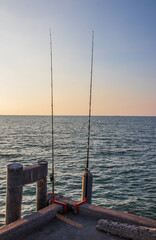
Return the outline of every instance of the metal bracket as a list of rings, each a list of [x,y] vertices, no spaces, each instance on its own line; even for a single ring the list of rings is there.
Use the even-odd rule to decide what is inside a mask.
[[[84,200],[75,204],[75,209],[78,214],[79,211],[79,205],[84,204],[82,203],[87,203],[87,198],[85,196]]]
[[[55,200],[54,196],[52,199],[52,204],[56,203],[64,206],[64,213],[67,213],[67,204],[59,201]]]

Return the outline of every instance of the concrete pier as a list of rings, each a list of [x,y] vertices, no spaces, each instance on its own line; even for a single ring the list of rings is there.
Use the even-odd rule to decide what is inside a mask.
[[[40,161],[36,164],[27,166],[23,168],[23,185],[30,184],[38,181],[46,177],[47,175],[48,169],[48,165],[47,161]]]
[[[127,223],[131,225],[144,226],[152,228],[156,228],[156,221],[151,219],[146,218],[135,215],[120,212],[108,209],[85,203],[79,206],[79,214],[77,215],[73,214],[74,205],[78,202],[59,196],[55,196],[56,200],[67,203],[68,207],[68,211],[67,214],[63,214],[63,206],[58,204],[53,204],[29,216],[23,218],[17,221],[6,226],[0,228],[0,240],[10,240],[14,239],[19,240],[27,240],[36,239],[40,240],[45,239],[45,240],[56,239],[56,240],[63,239],[65,240],[70,239],[77,239],[75,240],[84,239],[88,239],[92,240],[94,239],[101,240],[99,239],[114,240],[121,240],[124,238],[117,237],[110,234],[106,234],[105,232],[100,232],[96,230],[96,226],[98,222],[101,218],[122,223]],[[59,213],[59,215],[56,214]]]
[[[23,167],[21,164],[17,164],[11,164],[7,166],[7,178],[6,197],[6,216],[5,221],[6,225],[19,219],[20,219],[21,215],[22,194],[23,190]]]
[[[129,237],[129,232],[131,231],[132,240],[155,240],[156,232],[156,221],[154,220],[127,213],[118,212],[113,210],[107,209],[90,204],[91,203],[92,185],[92,174],[88,172],[83,173],[82,194],[82,200],[87,197],[88,203],[85,201],[79,203],[70,199],[57,195],[55,197],[56,202],[46,207],[47,203],[47,171],[48,165],[46,161],[42,161],[37,164],[23,168],[22,164],[10,164],[7,168],[7,185],[6,208],[6,226],[0,228],[0,240],[10,240],[15,239],[19,240],[42,239],[59,239],[88,239],[92,240],[94,239],[101,240],[99,239],[114,240],[121,240],[120,236],[125,238]],[[32,183],[36,181],[36,207],[37,213],[21,218],[21,209],[23,185]],[[67,213],[63,212],[63,204],[58,204],[59,202],[67,204]],[[105,232],[102,232],[96,230],[97,221],[99,226],[97,229]],[[79,207],[78,211],[75,211],[77,204]],[[112,235],[113,234],[119,235],[117,237]]]
[[[42,179],[36,183],[36,211],[37,211],[47,206],[47,178],[45,177],[46,178]]]
[[[21,218],[21,209],[22,199],[23,189],[23,185],[30,184],[36,182],[37,182],[36,187],[36,210],[39,210],[47,206],[47,177],[46,179],[48,168],[48,163],[45,161],[41,161],[37,164],[31,165],[23,168],[22,164],[17,163],[11,164],[7,166],[7,176],[6,197],[6,211],[5,224],[7,225]]]
[[[92,173],[88,171],[88,173],[86,170],[83,174],[82,181],[82,195],[81,200],[82,202],[85,198],[86,197],[87,199],[87,203],[91,204],[92,194],[92,182],[93,178]]]

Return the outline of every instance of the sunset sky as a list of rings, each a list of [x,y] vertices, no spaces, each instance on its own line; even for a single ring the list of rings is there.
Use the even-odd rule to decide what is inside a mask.
[[[92,115],[156,116],[156,0],[37,0],[0,0],[0,115],[49,115],[51,110],[50,101],[50,60],[49,27],[52,31],[53,53],[54,104],[54,115],[88,115],[90,72],[91,44],[91,35],[93,29],[95,42],[94,49],[93,88],[92,103]]]

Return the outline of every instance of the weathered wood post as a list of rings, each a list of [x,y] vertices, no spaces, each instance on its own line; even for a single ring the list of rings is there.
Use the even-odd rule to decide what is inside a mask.
[[[93,177],[91,172],[87,171],[86,170],[83,174],[82,181],[82,196],[81,198],[82,202],[85,198],[86,196],[87,198],[87,203],[91,204],[92,192],[92,181]]]
[[[36,211],[37,211],[47,206],[47,176],[46,178],[47,173],[48,163],[45,161],[39,161],[38,164],[43,166],[40,171],[43,171],[39,173],[42,175],[46,175],[45,176],[45,177],[38,181],[37,180],[36,187]],[[44,173],[45,171],[45,174]]]
[[[9,164],[7,167],[7,177],[6,196],[6,211],[5,224],[7,225],[21,218],[21,208],[22,200],[23,182],[23,167],[22,165],[18,163],[13,163],[15,164]]]

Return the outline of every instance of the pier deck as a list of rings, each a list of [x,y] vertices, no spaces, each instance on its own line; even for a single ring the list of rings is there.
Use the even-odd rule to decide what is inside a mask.
[[[75,201],[58,196],[59,197],[55,199],[68,204],[68,212],[65,214],[63,214],[63,206],[59,204],[53,204],[46,207],[33,214],[20,219],[6,226],[0,227],[0,240],[10,240],[14,239],[19,240],[39,240],[43,239],[48,240],[52,239],[59,240],[73,239],[78,240],[88,239],[90,240],[94,239],[113,240],[119,240],[124,239],[102,232],[96,230],[96,226],[99,219],[105,219],[122,223],[127,223],[131,225],[135,225],[156,228],[156,221],[154,220],[127,213],[118,212],[113,210],[108,209],[85,203],[79,206],[79,213],[75,215],[75,209],[74,207],[76,203]]]
[[[22,237],[22,240],[36,240],[34,239],[41,240],[49,240],[53,239],[58,240],[67,240],[71,239],[76,240],[87,240],[85,239],[94,240],[121,240],[121,238],[104,233],[96,230],[97,221],[93,218],[85,217],[83,217],[79,215],[75,215],[71,213],[67,213],[67,214],[60,215],[60,214],[51,220],[47,222],[44,226],[42,226],[24,237]],[[63,219],[61,218],[63,215]],[[20,240],[21,238],[17,239]]]

